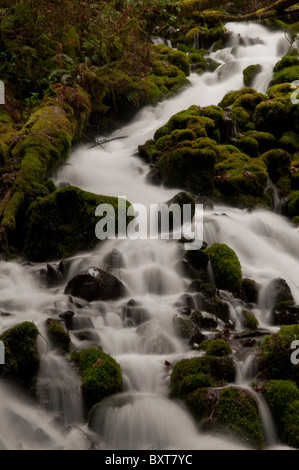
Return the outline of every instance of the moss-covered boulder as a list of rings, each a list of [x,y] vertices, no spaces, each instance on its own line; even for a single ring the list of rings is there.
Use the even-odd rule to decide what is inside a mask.
[[[241,295],[243,300],[248,303],[257,303],[258,298],[258,294],[259,288],[256,282],[252,279],[247,278],[243,278],[242,280],[241,287]]]
[[[270,176],[271,180],[275,183],[282,177],[289,176],[290,178],[291,170],[291,159],[290,155],[287,151],[277,148],[267,151],[269,152],[264,153],[261,157],[265,162],[267,166],[269,176]]]
[[[257,76],[261,71],[262,70],[262,66],[259,64],[254,64],[256,65],[251,65],[247,67],[243,70],[243,82],[245,86],[246,87],[250,87],[252,86],[254,81]]]
[[[183,399],[183,401],[186,397],[182,384],[188,383],[188,391],[191,392],[197,388],[199,382],[201,387],[208,386],[203,383],[209,383],[214,385],[219,384],[224,384],[227,382],[233,382],[235,378],[235,368],[232,358],[229,356],[220,357],[216,356],[206,356],[197,357],[190,359],[183,359],[174,365],[170,380],[170,388],[171,396]],[[202,375],[205,375],[209,382],[205,382]],[[195,388],[192,390],[192,385]]]
[[[85,401],[88,411],[96,404],[106,397],[119,392],[123,391],[123,385],[121,369],[118,363],[111,356],[96,348],[91,348],[77,352],[72,352],[71,359],[78,368],[81,374],[82,378],[81,388],[83,397]]]
[[[289,380],[271,380],[262,386],[262,393],[266,400],[274,419],[278,432],[279,436],[283,443],[296,448],[299,448],[299,390],[295,383]]]
[[[274,73],[273,80],[272,78],[271,85],[285,83],[291,83],[296,80],[298,80],[299,69],[299,65],[292,65],[294,66],[285,67],[278,71]]]
[[[0,213],[1,220],[0,233],[0,243],[2,234],[2,239],[13,234],[19,243],[24,238],[15,233],[17,223],[23,231],[20,221],[24,222],[24,213],[32,202],[39,196],[43,196],[49,193],[49,189],[44,181],[60,164],[64,162],[70,150],[72,143],[81,138],[82,130],[87,124],[91,110],[91,106],[88,95],[78,87],[78,89],[72,89],[77,98],[70,103],[57,96],[53,97],[45,96],[41,106],[36,109],[25,124],[12,144],[11,151],[13,166],[9,171],[14,172],[14,177],[9,180]]]
[[[217,339],[206,340],[201,343],[198,347],[198,349],[203,349],[205,350],[207,355],[209,356],[213,356],[220,357],[227,356],[232,353],[232,350],[230,344],[225,340],[221,338],[217,338]]]
[[[231,387],[223,390],[220,395],[214,411],[216,422],[233,436],[237,436],[242,438],[252,446],[261,449],[265,446],[265,439],[262,427],[262,423],[257,402],[250,392],[244,389],[235,387]]]
[[[253,207],[257,205],[267,205],[267,199],[264,192],[266,188],[268,179],[267,166],[261,157],[252,159],[243,153],[237,153],[234,151],[227,157],[215,165],[215,188],[220,191],[221,196],[226,202],[237,205],[241,207]]]
[[[67,353],[70,349],[71,343],[70,337],[68,333],[62,325],[62,323],[57,319],[52,318],[48,318],[46,322],[46,330],[49,337],[53,345],[58,348]]]
[[[287,129],[288,125],[288,108],[282,103],[276,100],[267,100],[262,102],[256,106],[253,116],[253,121],[258,131],[269,132],[275,135],[280,135],[283,131]]]
[[[294,350],[292,347],[292,342],[299,338],[299,327],[298,323],[293,325],[282,325],[278,332],[266,337],[262,346],[262,357],[263,361],[261,366],[266,370],[267,378],[272,379],[291,380],[298,384],[299,384],[299,364],[293,364],[291,360],[291,356]]]
[[[250,329],[255,330],[258,326],[258,321],[254,314],[251,312],[247,310],[242,310],[241,322],[243,327],[246,329]]]
[[[5,364],[0,366],[0,371],[3,375],[17,379],[26,385],[30,385],[38,370],[39,364],[39,357],[37,347],[37,338],[39,331],[33,322],[24,322],[7,330],[0,336],[0,340],[4,343],[5,349]]]
[[[91,267],[79,273],[70,280],[65,288],[64,292],[66,295],[70,295],[84,299],[88,301],[105,300],[116,300],[126,295],[127,291],[125,285],[116,277],[112,274],[95,267]]]
[[[242,272],[240,263],[238,258],[235,252],[229,247],[226,244],[216,243],[206,249],[206,253],[208,254],[211,265],[216,286],[221,289],[226,289],[231,291],[235,293],[240,291],[241,284],[242,278]]]
[[[287,208],[288,214],[291,218],[293,218],[299,215],[299,190],[295,191],[293,191],[289,194],[288,199],[288,204]]]
[[[87,192],[73,186],[69,186],[56,191],[45,198],[39,199],[31,205],[28,214],[27,229],[24,250],[27,257],[33,261],[46,261],[59,259],[68,257],[81,250],[90,249],[100,242],[95,233],[96,224],[100,219],[94,215],[98,204],[109,204],[114,208],[115,216],[115,227],[117,231],[118,209],[118,198],[102,196]],[[129,205],[127,201],[126,204],[127,209]]]

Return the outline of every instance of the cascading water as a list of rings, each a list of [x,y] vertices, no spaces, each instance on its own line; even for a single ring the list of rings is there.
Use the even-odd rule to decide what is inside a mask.
[[[173,319],[177,312],[177,302],[184,293],[188,280],[182,277],[176,266],[181,255],[182,245],[168,240],[128,240],[108,240],[89,253],[81,253],[69,260],[64,277],[65,282],[87,267],[102,266],[106,255],[113,250],[121,254],[121,263],[111,271],[124,282],[128,290],[127,299],[105,302],[101,301],[77,305],[63,293],[64,287],[45,288],[40,284],[37,274],[42,266],[14,262],[8,263],[0,262],[0,332],[24,320],[34,321],[41,333],[38,339],[41,363],[37,384],[37,401],[32,401],[14,384],[1,379],[0,422],[0,448],[7,449],[27,448],[32,449],[86,449],[90,448],[107,449],[245,449],[245,445],[236,439],[199,432],[189,414],[182,405],[168,399],[169,365],[182,358],[191,357],[200,354],[175,335]],[[180,188],[167,189],[161,186],[153,186],[147,183],[148,166],[136,156],[136,149],[174,114],[194,104],[204,106],[218,103],[226,93],[243,87],[242,70],[250,64],[262,63],[263,68],[252,86],[261,92],[265,92],[269,83],[274,65],[290,46],[283,34],[270,32],[260,25],[228,24],[226,28],[232,32],[230,41],[224,49],[211,53],[211,58],[221,63],[216,72],[190,76],[190,85],[177,96],[154,107],[146,107],[127,125],[112,134],[103,148],[89,148],[81,144],[72,152],[67,165],[61,168],[55,176],[57,186],[68,183],[95,193],[114,196],[124,196],[132,203],[153,204],[167,201],[178,192]],[[262,286],[255,311],[260,327],[272,331],[268,318],[271,301],[267,287],[274,278],[283,277],[291,287],[295,301],[299,303],[299,286],[296,278],[299,268],[298,231],[279,215],[263,210],[251,212],[225,207],[204,211],[204,239],[209,244],[219,241],[226,243],[238,253],[244,276],[254,279]],[[80,392],[78,378],[68,362],[45,339],[45,319],[55,313],[70,310],[74,312],[73,326],[70,332],[72,342],[78,350],[98,344],[120,363],[126,392],[105,399],[93,415],[91,430],[86,424],[85,411]],[[252,377],[250,355],[237,360],[237,385],[249,388]],[[273,426],[266,405],[261,402],[268,446],[278,446],[276,438],[269,430]],[[231,302],[230,310],[238,328],[238,305]],[[225,299],[230,302],[228,293],[221,292]]]

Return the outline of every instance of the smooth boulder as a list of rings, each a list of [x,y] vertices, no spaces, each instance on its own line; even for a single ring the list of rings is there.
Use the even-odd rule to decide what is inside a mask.
[[[116,300],[126,295],[126,289],[123,283],[113,275],[100,269],[93,267],[91,267],[78,274],[69,281],[65,289],[64,294],[71,295],[90,301],[103,300]]]

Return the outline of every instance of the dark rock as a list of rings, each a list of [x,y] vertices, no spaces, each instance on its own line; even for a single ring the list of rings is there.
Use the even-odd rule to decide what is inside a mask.
[[[188,342],[189,346],[198,345],[203,342],[206,338],[206,336],[202,333],[199,331],[192,335]]]
[[[285,280],[280,278],[275,278],[268,286],[268,287],[267,291],[273,300],[274,305],[285,301],[294,302],[294,299],[291,290],[289,286]]]
[[[132,299],[128,301],[128,302],[124,307],[122,311],[122,313],[124,320],[126,326],[136,326],[141,324],[150,319],[149,315],[147,311],[142,305],[141,303],[136,301]]]
[[[208,328],[206,329],[213,328],[217,328],[218,324],[217,319],[212,316],[207,314],[203,314],[202,323],[202,328]]]
[[[195,197],[190,194],[182,191],[182,192],[177,193],[174,197],[165,203],[169,208],[172,204],[175,204],[179,206],[181,211],[181,224],[184,222],[183,217],[183,206],[186,205],[190,206],[190,210],[191,218],[192,220],[195,214]],[[171,212],[170,215],[172,215]]]
[[[162,176],[160,168],[156,167],[151,168],[146,177],[146,181],[151,184],[156,185],[161,185],[162,183]]]
[[[182,263],[180,264],[183,274],[194,279],[206,280],[206,275],[209,258],[205,252],[201,250],[185,250],[183,258]]]
[[[117,249],[114,249],[106,255],[104,259],[104,262],[107,267],[107,268],[116,269],[123,268],[125,265],[122,253]]]
[[[243,280],[242,278],[241,289],[241,299],[248,303],[257,303],[258,295],[258,287],[257,283],[253,280],[252,279],[244,278]]]
[[[66,311],[58,314],[58,318],[65,322],[65,327],[66,325],[67,330],[72,328],[72,320],[74,316],[74,312],[69,310]]]
[[[111,274],[97,268],[92,267],[81,272],[68,282],[64,292],[65,294],[69,294],[89,301],[104,300],[115,300],[123,297],[126,293],[126,289],[124,285],[121,281]]]
[[[178,336],[182,338],[189,339],[195,334],[197,333],[197,329],[196,327],[190,319],[185,317],[182,317],[175,315],[173,319],[175,331],[177,335]]]
[[[275,305],[271,312],[274,324],[279,325],[289,325],[297,323],[299,323],[299,305],[286,304],[285,305],[283,301],[282,303],[278,304]]]

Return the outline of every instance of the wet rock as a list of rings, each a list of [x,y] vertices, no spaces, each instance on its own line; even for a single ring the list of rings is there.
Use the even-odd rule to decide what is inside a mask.
[[[174,319],[174,324],[175,330],[177,335],[182,338],[189,339],[197,332],[197,329],[193,323],[189,318],[185,317],[185,318],[175,315],[173,321]]]
[[[170,338],[164,334],[159,334],[157,337],[151,338],[145,343],[145,353],[148,354],[169,354],[175,352],[175,348]]]
[[[150,316],[146,309],[144,308],[140,302],[134,300],[134,299],[130,299],[124,307],[122,311],[122,315],[126,326],[136,326],[149,320]]]
[[[67,329],[71,329],[72,325],[72,320],[74,316],[74,312],[70,310],[68,310],[64,312],[58,314],[58,316],[63,322],[64,320]]]
[[[183,216],[184,205],[186,205],[190,206],[190,212],[191,218],[192,220],[195,214],[195,197],[190,194],[182,191],[182,192],[177,193],[174,197],[165,203],[169,208],[172,204],[177,205],[180,207],[181,215],[181,225],[184,221]],[[173,217],[171,211],[170,213],[170,224],[171,230],[173,227]]]
[[[5,344],[5,364],[0,366],[0,373],[6,376],[12,377],[26,385],[31,385],[32,381],[37,373],[39,364],[39,357],[37,347],[37,337],[39,332],[34,323],[28,321],[19,324],[7,330],[0,336],[0,340]]]
[[[123,283],[113,275],[97,268],[92,267],[81,272],[68,282],[64,292],[65,294],[69,294],[89,301],[104,300],[116,300],[122,297],[126,294],[126,289]]]
[[[241,299],[248,303],[257,303],[258,295],[258,287],[257,283],[253,280],[252,279],[244,278],[243,280],[242,278],[241,289]]]
[[[117,249],[113,249],[112,251],[107,254],[104,258],[104,262],[107,268],[116,269],[123,268],[125,265],[123,256],[121,252]]]
[[[206,280],[206,274],[209,258],[207,254],[202,250],[185,250],[182,262],[179,267],[180,267],[184,275],[188,276],[194,279]]]
[[[159,167],[154,166],[148,173],[146,177],[146,181],[151,184],[156,185],[161,185],[162,183],[162,175],[161,171]]]
[[[274,324],[279,325],[289,325],[297,323],[299,323],[299,305],[295,305],[286,303],[284,302],[279,303],[281,304],[276,304],[272,310],[271,313],[272,319]]]
[[[211,315],[204,313],[202,319],[202,328],[206,328],[208,329],[213,328],[217,328],[218,324],[218,322],[216,318],[215,318]]]
[[[50,318],[48,318],[46,322],[46,327],[47,333],[50,339],[54,346],[60,349],[65,352],[67,352],[70,350],[71,342],[70,337],[68,333],[63,327],[60,321],[56,319]]]
[[[284,279],[280,278],[276,278],[271,281],[268,285],[265,292],[264,291],[264,295],[267,299],[267,302],[270,308],[274,307],[274,306],[283,302],[287,302],[290,304],[295,304],[294,299],[290,288],[288,284]]]

